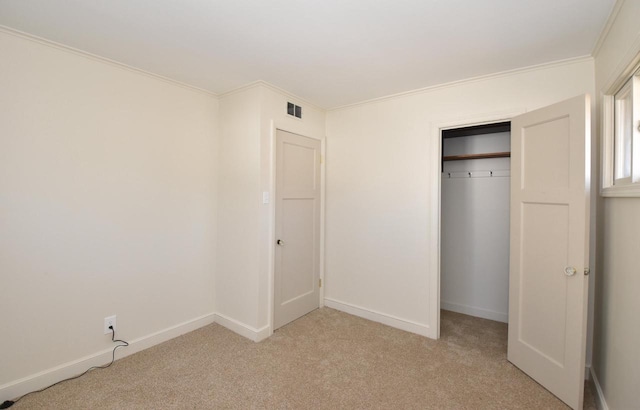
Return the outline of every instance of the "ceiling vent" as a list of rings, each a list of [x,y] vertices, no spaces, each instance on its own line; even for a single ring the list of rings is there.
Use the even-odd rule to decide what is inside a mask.
[[[301,107],[290,102],[288,102],[287,105],[287,114],[295,117],[301,119],[302,117],[302,109]]]

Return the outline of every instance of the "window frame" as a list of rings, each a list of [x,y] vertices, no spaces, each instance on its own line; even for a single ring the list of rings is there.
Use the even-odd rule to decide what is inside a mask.
[[[640,197],[640,53],[631,65],[608,87],[602,99],[603,104],[602,123],[602,180],[601,197]],[[631,171],[630,176],[616,179],[616,155],[618,149],[615,132],[617,119],[615,110],[616,104],[616,96],[630,83],[632,98],[631,153]]]
[[[635,120],[633,115],[634,104],[635,99],[634,91],[637,90],[636,78],[632,75],[625,83],[619,91],[614,96],[614,128],[613,132],[614,142],[614,185],[627,185],[634,182],[633,167],[633,149],[635,145],[633,127]],[[618,132],[624,127],[631,125],[630,130],[632,134],[628,136],[630,145],[628,148],[624,146],[626,141],[620,141]],[[627,106],[622,110],[619,109],[628,96],[631,105],[630,110],[631,118],[628,118]],[[627,167],[626,158],[620,162],[619,158],[629,156],[628,173],[623,169]],[[624,98],[618,98],[618,94],[624,94]],[[619,176],[622,172],[625,176]],[[621,137],[626,137],[626,133]]]

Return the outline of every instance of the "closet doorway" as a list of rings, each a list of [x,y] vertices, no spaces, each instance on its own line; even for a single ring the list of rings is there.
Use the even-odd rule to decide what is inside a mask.
[[[591,103],[588,95],[582,95],[511,117],[510,157],[493,149],[493,154],[481,155],[482,151],[471,151],[468,156],[453,162],[453,153],[446,152],[443,159],[440,147],[432,152],[437,158],[432,164],[434,184],[442,185],[443,169],[446,164],[474,159],[474,169],[467,172],[466,178],[473,181],[473,172],[490,180],[498,175],[491,169],[476,167],[475,162],[510,158],[509,229],[508,325],[507,360],[573,408],[582,408],[585,372],[589,262],[591,161],[590,119]],[[450,245],[441,244],[449,232],[441,215],[449,211],[446,188],[442,196],[439,189],[432,216],[436,227],[433,280],[435,294],[430,312],[436,332],[440,331],[441,301],[448,302],[442,295],[440,284],[446,280],[447,262],[442,260]],[[433,139],[434,145],[449,144],[449,140],[464,137],[440,138]],[[487,244],[491,239],[485,234],[480,236]],[[475,270],[479,262],[475,261],[471,266]],[[463,325],[457,328],[462,332],[467,327]],[[449,129],[439,126],[441,132]]]
[[[440,308],[445,310],[496,321],[508,323],[509,273],[510,173],[510,121],[460,128],[443,130],[441,135],[442,158],[441,171],[441,245]]]

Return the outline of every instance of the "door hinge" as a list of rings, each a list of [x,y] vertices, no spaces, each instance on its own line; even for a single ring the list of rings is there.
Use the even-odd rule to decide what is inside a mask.
[[[322,280],[320,277],[319,282],[319,286],[321,289],[322,285]]]

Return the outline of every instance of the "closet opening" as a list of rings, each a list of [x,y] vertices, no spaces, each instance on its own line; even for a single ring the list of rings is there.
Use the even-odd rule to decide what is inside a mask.
[[[441,220],[440,288],[441,332],[443,336],[463,330],[474,333],[489,324],[500,334],[504,333],[505,351],[507,335],[504,323],[508,323],[509,270],[510,168],[510,121],[459,128],[442,130],[441,194],[440,198]],[[503,323],[493,323],[468,317],[469,316]]]

